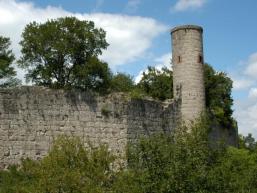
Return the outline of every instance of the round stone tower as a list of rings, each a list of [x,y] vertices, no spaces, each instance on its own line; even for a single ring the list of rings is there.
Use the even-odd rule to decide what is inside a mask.
[[[185,25],[173,28],[171,32],[172,38],[172,53],[173,75],[173,85],[174,99],[181,100],[181,112],[182,120],[186,122],[192,121],[199,116],[201,112],[205,111],[205,95],[204,82],[203,65],[204,61],[203,52],[203,45],[202,36],[203,30],[200,26],[190,25]]]

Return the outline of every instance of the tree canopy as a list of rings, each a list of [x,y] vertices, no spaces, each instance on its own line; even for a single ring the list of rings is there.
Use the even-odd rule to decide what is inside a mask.
[[[33,82],[38,85],[53,87],[57,88],[78,87],[84,89],[88,87],[92,83],[92,87],[96,86],[95,82],[104,82],[106,74],[109,70],[105,63],[102,63],[97,57],[102,54],[102,50],[107,48],[108,44],[105,38],[106,34],[104,30],[100,28],[96,28],[92,21],[81,21],[74,17],[66,17],[64,18],[53,19],[41,24],[42,23],[32,22],[26,26],[22,34],[22,39],[20,43],[22,56],[19,61],[20,66],[26,69],[28,72],[26,76],[27,80]],[[90,79],[90,82],[85,84],[85,79]],[[97,74],[99,67],[101,72]],[[93,70],[94,67],[98,68]]]
[[[124,73],[118,73],[115,75],[113,75],[111,83],[111,89],[116,92],[128,92],[133,90],[135,86],[134,83],[132,76],[129,75]]]
[[[164,100],[168,98],[172,98],[173,96],[173,80],[172,71],[165,67],[160,70],[159,70],[154,67],[150,67],[150,65],[144,73],[143,71],[143,75],[142,78],[138,84],[137,85],[137,86],[141,91],[147,95],[157,99]]]
[[[15,86],[18,84],[19,84],[19,80],[15,78],[16,72],[13,66],[12,65],[15,59],[14,55],[10,47],[11,44],[10,39],[2,36],[0,36],[0,87],[4,87]]]
[[[210,65],[206,64],[204,64],[204,81],[205,85],[206,103],[207,108],[209,113],[223,126],[227,128],[237,128],[236,123],[232,116],[233,110],[232,111],[233,100],[231,95],[232,89],[232,80],[228,77],[226,73],[222,72],[218,72],[213,69]]]

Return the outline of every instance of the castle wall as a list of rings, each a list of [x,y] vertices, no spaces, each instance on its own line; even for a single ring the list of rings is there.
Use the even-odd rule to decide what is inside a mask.
[[[172,132],[178,122],[194,120],[205,108],[205,97],[203,73],[203,55],[202,28],[198,26],[187,25],[177,27],[172,30],[172,41],[173,47],[172,51],[173,77],[174,101],[159,102],[151,100],[133,99],[124,94],[118,93],[105,96],[100,96],[87,92],[56,90],[49,89],[41,87],[24,87],[9,89],[0,89],[0,169],[5,167],[10,164],[14,164],[19,163],[20,159],[28,157],[34,159],[39,159],[46,155],[50,148],[53,140],[60,135],[79,136],[85,143],[90,142],[96,145],[101,144],[108,144],[108,146],[113,153],[123,154],[128,142],[132,142],[138,139],[142,136],[147,136],[153,133],[168,132]],[[237,131],[225,131],[218,127],[214,127],[210,134],[210,138],[214,140],[225,139],[230,144],[236,143],[237,135]]]
[[[113,152],[122,154],[128,142],[138,139],[140,136],[147,135],[158,132],[169,132],[175,127],[177,107],[173,102],[164,103],[148,100],[132,99],[123,94],[114,94],[106,96],[95,96],[93,93],[73,91],[53,90],[41,87],[22,87],[11,89],[0,89],[0,168],[3,168],[10,164],[19,163],[20,159],[28,157],[34,159],[38,159],[46,155],[50,147],[53,140],[59,135],[79,136],[85,142],[89,141],[96,145],[102,143],[108,145]]]

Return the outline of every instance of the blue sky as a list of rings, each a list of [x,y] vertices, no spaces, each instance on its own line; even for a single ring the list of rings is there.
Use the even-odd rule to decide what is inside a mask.
[[[192,24],[201,25],[204,29],[204,46],[205,62],[210,63],[217,71],[224,71],[233,79],[234,83],[233,95],[234,99],[234,116],[238,120],[239,128],[239,132],[245,135],[250,132],[257,138],[257,38],[257,0],[251,0],[179,0],[71,0],[0,0],[0,35],[9,36],[13,42],[12,46],[18,58],[20,54],[18,43],[20,40],[20,35],[25,25],[32,21],[44,22],[49,18],[54,18],[63,16],[72,15],[82,19],[93,20],[97,27],[103,27],[107,32],[107,39],[110,44],[109,49],[105,52],[101,58],[109,63],[113,71],[125,72],[133,75],[137,81],[140,74],[149,65],[156,66],[169,65],[171,49],[170,30],[174,26],[186,24]],[[23,70],[18,69],[18,76],[22,78],[24,74]]]

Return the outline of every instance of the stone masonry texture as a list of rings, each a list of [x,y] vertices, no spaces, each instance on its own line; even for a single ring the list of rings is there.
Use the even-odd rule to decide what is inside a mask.
[[[173,28],[172,33],[172,53],[173,75],[173,80],[174,98],[181,98],[181,112],[183,121],[188,121],[193,120],[198,117],[201,112],[205,109],[205,93],[204,88],[203,65],[203,49],[202,34],[203,30],[201,27],[192,25],[186,25]]]
[[[126,95],[121,93],[112,94],[107,96],[100,96],[87,92],[56,90],[49,89],[42,87],[35,87],[25,86],[20,88],[8,89],[0,89],[0,168],[5,168],[10,164],[15,164],[19,163],[20,159],[28,157],[34,159],[39,159],[46,155],[53,141],[58,135],[79,136],[85,143],[89,141],[94,144],[107,144],[111,151],[122,154],[128,142],[138,139],[141,136],[146,136],[152,133],[163,132],[169,132],[175,127],[177,107],[175,102],[159,102],[151,100],[136,99],[132,99]]]

